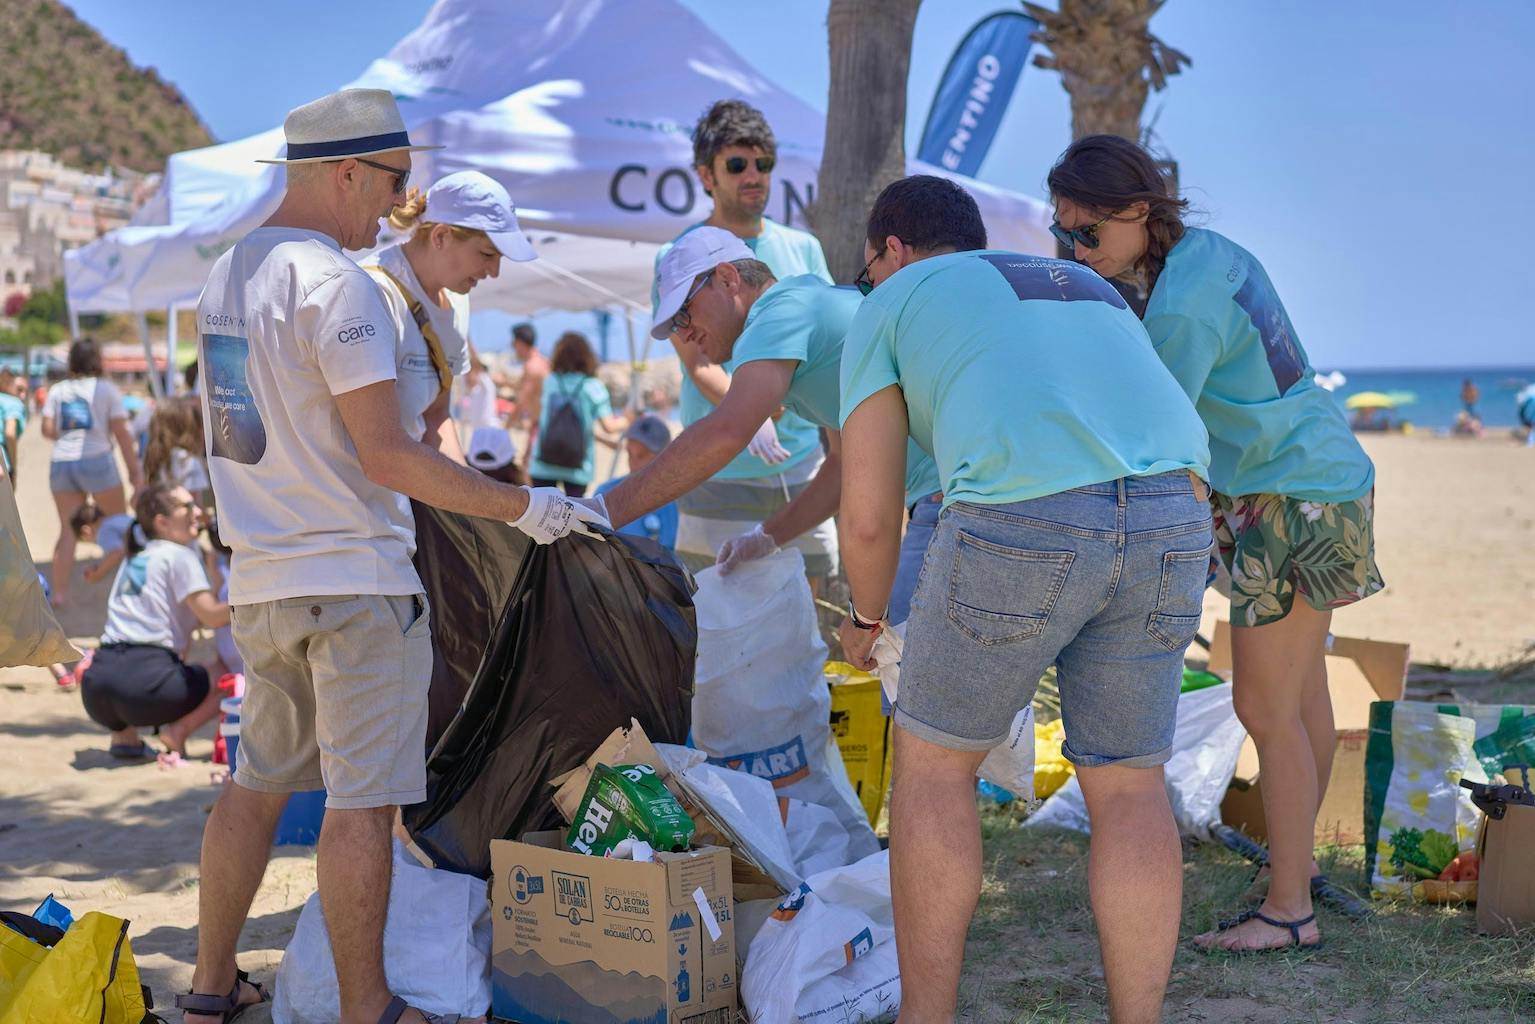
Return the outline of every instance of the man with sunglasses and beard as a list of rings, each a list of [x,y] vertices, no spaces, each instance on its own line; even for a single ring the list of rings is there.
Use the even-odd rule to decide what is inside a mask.
[[[698,121],[693,132],[695,173],[715,206],[707,219],[694,225],[657,253],[656,271],[673,244],[705,225],[731,233],[779,279],[808,274],[830,283],[832,279],[819,241],[812,235],[765,217],[777,152],[773,133],[760,112],[738,99],[716,102]],[[838,461],[834,440],[823,453],[818,427],[791,411],[776,415],[776,408],[756,424],[750,442],[709,479],[681,498],[677,554],[695,572],[713,563],[719,548],[771,517],[809,486],[824,460]],[[733,365],[711,365],[699,348],[673,340],[685,372],[681,388],[681,413],[684,428],[712,413],[730,387]],[[805,556],[808,575],[814,580],[832,575],[838,566],[835,525],[829,520],[814,525],[794,542]],[[659,278],[652,292],[653,314],[661,301]]]
[[[211,271],[198,306],[209,470],[218,500],[220,536],[234,551],[229,592],[234,638],[247,666],[238,762],[205,827],[201,860],[197,960],[190,993],[176,997],[188,1024],[223,1022],[266,995],[236,967],[236,944],[266,867],[275,826],[291,792],[325,788],[327,809],[317,849],[318,888],[330,937],[343,1020],[417,1024],[427,1017],[391,993],[382,966],[382,941],[391,879],[390,830],[396,806],[425,800],[427,700],[433,657],[425,591],[412,563],[414,523],[407,496],[461,514],[507,520],[539,543],[550,543],[596,517],[551,487],[531,490],[494,481],[405,433],[397,393],[398,329],[376,281],[344,254],[376,245],[380,219],[405,199],[413,151],[432,147],[413,146],[391,93],[353,88],[290,111],[284,131],[286,176],[285,196],[270,218],[220,256]]]

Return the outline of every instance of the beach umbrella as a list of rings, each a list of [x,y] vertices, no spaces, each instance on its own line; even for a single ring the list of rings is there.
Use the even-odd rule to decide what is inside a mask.
[[[1399,404],[1394,397],[1385,393],[1374,391],[1364,391],[1347,397],[1344,403],[1345,407],[1351,410],[1366,409],[1393,409]]]

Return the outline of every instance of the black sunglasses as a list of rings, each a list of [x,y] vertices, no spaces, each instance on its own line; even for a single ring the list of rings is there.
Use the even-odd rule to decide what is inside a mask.
[[[870,276],[870,271],[874,262],[884,255],[888,248],[888,242],[871,258],[853,283],[863,297],[869,295],[875,287]]]
[[[744,172],[748,165],[747,158],[740,156],[731,156],[725,160],[725,170],[732,175],[738,175]],[[754,161],[756,169],[759,173],[766,174],[771,173],[775,166],[776,162],[775,158],[770,156],[758,156]]]
[[[691,316],[688,308],[691,302],[707,285],[714,272],[710,269],[698,282],[688,294],[672,319],[672,327],[673,331],[683,330],[689,327],[691,323]]]
[[[358,163],[387,172],[394,177],[393,193],[398,194],[404,194],[411,172],[411,168],[402,169],[359,157],[355,157]],[[342,163],[342,159],[321,161],[325,163]]]
[[[1053,221],[1050,227],[1050,231],[1059,242],[1068,249],[1074,248],[1075,243],[1079,243],[1090,249],[1097,249],[1101,243],[1098,233],[1098,228],[1112,218],[1109,214],[1094,224],[1072,229],[1066,229],[1058,221]]]

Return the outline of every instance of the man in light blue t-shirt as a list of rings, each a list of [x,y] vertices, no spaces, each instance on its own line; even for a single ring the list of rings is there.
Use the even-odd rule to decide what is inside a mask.
[[[811,273],[829,283],[831,278],[819,241],[811,234],[765,217],[777,147],[771,129],[759,111],[738,99],[715,103],[694,128],[694,164],[701,186],[715,204],[709,218],[688,228],[679,238],[701,226],[713,226],[733,233],[779,278]],[[682,497],[677,554],[694,571],[713,563],[721,543],[758,521],[765,520],[806,487],[819,467],[822,452],[818,427],[790,411],[762,420],[748,445],[707,482]],[[676,344],[683,371],[679,408],[684,428],[710,414],[729,388],[734,365],[706,363],[696,349]],[[811,577],[829,576],[836,568],[836,532],[828,520],[800,537],[794,544],[802,550]],[[674,244],[675,240],[658,251],[656,268]],[[652,288],[653,313],[660,295]]]
[[[856,289],[832,286],[810,274],[780,280],[731,232],[703,226],[681,238],[661,262],[654,336],[671,334],[705,363],[735,367],[732,385],[715,410],[688,429],[647,468],[632,475],[603,496],[620,525],[696,487],[742,450],[765,415],[782,406],[827,432],[828,456],[806,488],[749,530],[726,541],[719,552],[720,571],[728,573],[745,560],[766,556],[837,513],[841,497],[839,410],[841,406],[839,371],[844,337],[863,298]],[[937,473],[930,456],[910,444],[904,487],[907,506],[939,490]],[[922,559],[920,547],[904,560],[913,578]],[[912,544],[925,543],[930,532],[913,531]],[[891,619],[904,620],[904,610],[896,610]]]
[[[869,216],[863,286],[871,291],[848,327],[839,370],[844,449],[842,523],[852,604],[840,635],[849,662],[868,669],[895,577],[908,436],[935,457],[945,505],[927,552],[906,628],[895,704],[891,868],[904,1013],[921,1020],[953,1019],[965,939],[981,885],[981,845],[973,792],[977,768],[1030,702],[1043,671],[1056,667],[1065,732],[1063,753],[1075,765],[1091,821],[1093,869],[1089,881],[1113,1020],[1157,1021],[1178,937],[1182,853],[1162,774],[1171,750],[1184,650],[1197,628],[1212,537],[1207,499],[1208,445],[1199,418],[1117,290],[1085,266],[991,249],[974,199],[948,179],[918,175],[895,182],[881,194]]]

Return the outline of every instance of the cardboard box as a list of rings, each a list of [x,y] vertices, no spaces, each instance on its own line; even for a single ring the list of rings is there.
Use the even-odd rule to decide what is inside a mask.
[[[1410,658],[1409,645],[1329,635],[1326,659],[1329,689],[1337,733],[1332,775],[1318,813],[1315,840],[1318,844],[1355,844],[1364,842],[1365,757],[1371,703],[1379,700],[1402,700]],[[1263,812],[1256,747],[1250,737],[1242,746],[1233,780],[1222,803],[1222,820],[1262,843],[1269,837]],[[1232,670],[1231,627],[1227,621],[1217,621],[1210,652],[1209,670],[1230,678]]]
[[[651,863],[586,856],[561,850],[559,832],[532,833],[522,842],[500,840],[491,842],[493,877],[492,1011],[495,1017],[524,1024],[588,1021],[609,1024],[733,1024],[738,990],[734,943],[730,853],[713,846],[686,853],[662,853]]]
[[[1497,936],[1506,936],[1535,927],[1535,866],[1530,853],[1535,849],[1535,807],[1509,804],[1502,819],[1484,818],[1483,829],[1478,841],[1479,877],[1477,885],[1477,926],[1480,933]]]
[[[730,827],[702,807],[699,800],[679,778],[673,776],[637,721],[631,718],[630,727],[615,729],[581,766],[549,781],[557,789],[552,799],[557,811],[567,823],[572,821],[596,765],[645,764],[656,769],[665,783],[695,823],[694,847],[719,846],[730,850],[733,888],[737,900],[777,899],[786,894],[789,888],[771,877]]]

